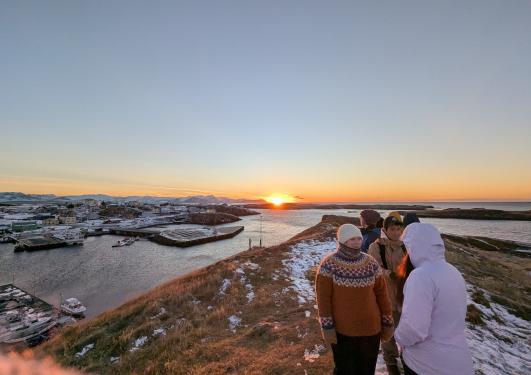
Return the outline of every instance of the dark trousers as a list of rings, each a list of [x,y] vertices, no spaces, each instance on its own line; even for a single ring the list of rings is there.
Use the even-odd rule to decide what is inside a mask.
[[[380,341],[380,335],[352,337],[343,335],[337,333],[337,344],[332,344],[332,348],[335,365],[334,375],[374,375],[375,371]]]
[[[401,359],[404,369],[404,375],[419,375],[416,372],[409,368],[403,359],[402,357]]]

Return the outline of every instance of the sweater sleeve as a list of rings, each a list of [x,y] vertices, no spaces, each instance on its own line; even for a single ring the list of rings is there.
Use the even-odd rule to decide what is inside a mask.
[[[428,337],[431,324],[431,318],[433,307],[435,291],[433,285],[428,278],[424,277],[417,272],[413,271],[406,282],[404,293],[405,297],[400,322],[395,334],[396,341],[403,347],[411,346],[423,341]]]
[[[380,310],[381,316],[382,325],[387,326],[393,326],[392,309],[390,299],[388,294],[387,285],[381,270],[379,268],[374,287],[375,296]]]
[[[335,325],[333,320],[332,305],[333,281],[331,267],[326,258],[321,263],[317,272],[315,285],[316,291],[318,310],[321,327],[324,330],[335,329]]]

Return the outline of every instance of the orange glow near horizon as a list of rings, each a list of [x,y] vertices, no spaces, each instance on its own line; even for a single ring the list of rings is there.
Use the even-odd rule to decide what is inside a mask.
[[[285,203],[292,203],[296,201],[297,200],[293,197],[289,195],[285,194],[273,194],[269,196],[262,199],[278,207]]]
[[[313,181],[308,181],[300,186],[289,186],[289,193],[276,193],[262,194],[263,184],[252,184],[241,190],[232,186],[221,186],[219,191],[210,191],[205,187],[197,185],[180,188],[173,188],[179,185],[171,182],[158,185],[141,184],[137,182],[120,184],[88,180],[75,180],[33,177],[3,178],[0,174],[0,191],[8,191],[35,194],[75,195],[86,194],[105,194],[116,196],[146,195],[164,197],[178,197],[210,194],[235,199],[262,199],[277,206],[302,201],[306,203],[359,202],[418,202],[443,201],[531,201],[530,179],[511,182],[504,181],[503,186],[497,181],[481,180],[463,187],[462,180],[435,180],[428,184],[415,185],[399,181],[391,186],[375,183],[371,180],[362,180],[357,182],[324,184]],[[300,199],[299,194],[305,197]]]

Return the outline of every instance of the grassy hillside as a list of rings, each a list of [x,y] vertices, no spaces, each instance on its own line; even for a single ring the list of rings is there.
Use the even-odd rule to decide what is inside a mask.
[[[37,355],[50,355],[64,365],[100,374],[329,374],[332,366],[331,355],[321,340],[316,314],[313,287],[315,268],[322,255],[335,249],[334,235],[338,225],[353,219],[325,216],[320,224],[305,231],[283,244],[268,248],[255,248],[164,284],[116,309],[103,314],[94,320],[67,329],[37,350]],[[526,340],[531,332],[529,321],[531,260],[514,249],[510,243],[497,241],[496,249],[484,244],[485,239],[478,241],[447,235],[448,260],[460,268],[468,282],[471,299],[469,309],[469,335],[473,348],[478,373],[499,373],[496,366],[507,368],[507,374],[519,373],[518,356],[526,355]],[[380,359],[377,373],[386,374]],[[508,329],[497,332],[499,325]],[[480,341],[484,338],[490,340],[487,344]],[[482,358],[488,354],[494,358]]]

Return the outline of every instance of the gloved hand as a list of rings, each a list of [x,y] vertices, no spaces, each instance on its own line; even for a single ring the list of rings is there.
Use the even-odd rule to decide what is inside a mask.
[[[386,342],[390,340],[393,337],[394,333],[394,327],[391,325],[382,325],[382,329],[380,335],[380,337],[382,342]]]
[[[330,328],[332,329],[322,329],[322,335],[325,342],[326,343],[330,345],[333,344],[337,344],[337,337],[336,332],[334,328]]]

